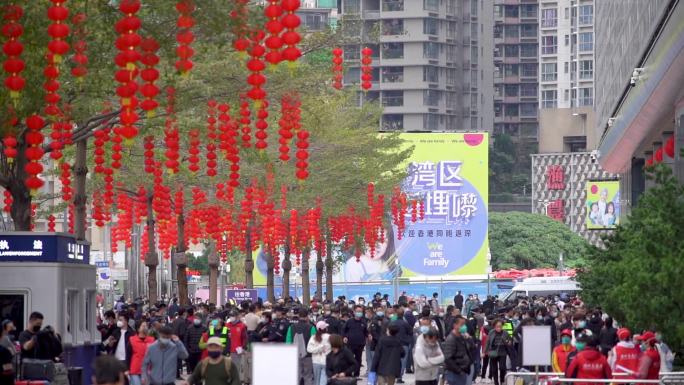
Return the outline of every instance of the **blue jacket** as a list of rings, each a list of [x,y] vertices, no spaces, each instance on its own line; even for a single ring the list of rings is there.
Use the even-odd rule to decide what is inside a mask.
[[[177,366],[177,360],[188,359],[188,353],[181,341],[174,342],[172,341],[164,348],[158,340],[148,347],[147,351],[143,360],[142,369],[142,378],[149,385],[158,385],[175,383]]]

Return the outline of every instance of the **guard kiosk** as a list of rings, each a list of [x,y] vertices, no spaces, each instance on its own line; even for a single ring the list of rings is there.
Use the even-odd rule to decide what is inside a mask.
[[[83,367],[81,383],[72,385],[90,385],[92,376],[92,363],[101,339],[96,327],[96,267],[89,262],[90,243],[77,241],[74,235],[63,233],[25,232],[0,232],[0,319],[12,319],[19,331],[26,329],[30,312],[37,311],[44,315],[43,327],[49,325],[61,336],[64,347],[63,359],[66,367]]]

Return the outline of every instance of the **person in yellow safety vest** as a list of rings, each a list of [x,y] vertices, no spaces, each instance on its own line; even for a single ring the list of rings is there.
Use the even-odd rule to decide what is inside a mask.
[[[510,336],[508,337],[512,337],[514,332],[514,329],[512,321],[508,319],[505,319],[503,322],[502,327],[505,332]]]
[[[230,355],[230,336],[229,327],[225,326],[223,320],[220,318],[215,318],[210,324],[208,332],[208,337],[219,337],[224,348],[223,355]]]

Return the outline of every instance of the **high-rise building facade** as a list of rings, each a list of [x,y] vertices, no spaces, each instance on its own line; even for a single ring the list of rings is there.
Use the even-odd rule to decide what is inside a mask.
[[[539,80],[538,76],[539,58],[539,0],[494,0],[494,53],[494,134],[508,134],[515,139],[520,139],[531,142],[537,142],[538,136]]]
[[[326,28],[336,26],[338,19],[338,0],[302,0],[300,9],[297,12],[301,19],[303,29],[309,32],[313,32],[325,30]]]
[[[372,89],[359,95],[361,100],[379,100],[384,108],[381,124],[381,130],[427,131],[461,131],[490,130],[493,126],[493,38],[493,1],[469,0],[342,0],[341,9],[345,32],[352,36],[362,36],[362,44],[345,46],[345,85],[358,87],[361,73],[360,68],[361,50],[365,45],[373,49],[373,72]]]

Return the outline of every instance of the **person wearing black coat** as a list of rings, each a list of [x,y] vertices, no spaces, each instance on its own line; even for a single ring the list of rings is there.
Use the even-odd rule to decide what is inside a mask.
[[[363,307],[357,305],[354,311],[354,316],[345,323],[342,329],[343,333],[342,334],[348,347],[354,354],[358,366],[354,373],[355,376],[359,376],[363,352],[368,334],[368,329],[366,320],[364,318],[364,312]]]
[[[458,312],[462,312],[463,308],[464,300],[463,296],[459,290],[454,298],[454,306],[460,311]]]
[[[395,324],[388,326],[389,336],[382,337],[377,345],[370,370],[372,372],[376,372],[377,376],[383,380],[388,384],[394,384],[395,380],[401,376],[402,360],[406,354],[403,345],[397,336],[399,332],[399,327]]]
[[[331,351],[326,358],[326,374],[329,380],[327,384],[334,385],[336,379],[343,378],[354,377],[354,372],[357,368],[358,364],[352,352],[344,346],[343,338],[338,335],[331,335],[329,339],[331,347]]]
[[[470,368],[473,363],[472,350],[472,344],[464,337],[467,332],[466,320],[461,316],[456,316],[452,332],[448,336],[444,344],[443,350],[445,359],[445,377],[449,385],[466,385],[470,372]]]
[[[398,318],[390,323],[390,325],[394,324],[398,326],[399,330],[398,337],[402,343],[405,353],[404,359],[402,361],[402,365],[401,376],[397,382],[399,383],[403,383],[402,379],[403,375],[406,371],[407,367],[407,358],[409,355],[409,351],[410,347],[413,342],[413,325],[409,325],[407,321],[404,318],[404,311],[401,307],[396,310],[396,314]]]
[[[202,324],[202,320],[198,318],[194,318],[192,326],[188,326],[185,336],[184,344],[189,354],[187,361],[188,367],[188,372],[192,373],[201,360],[202,350],[199,345],[203,333],[207,332],[207,328]]]
[[[612,317],[607,317],[605,321],[604,326],[601,330],[599,334],[600,352],[605,356],[609,355],[608,354],[618,342],[617,330],[613,326],[613,321]]]

